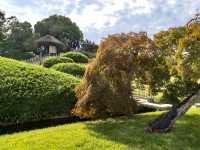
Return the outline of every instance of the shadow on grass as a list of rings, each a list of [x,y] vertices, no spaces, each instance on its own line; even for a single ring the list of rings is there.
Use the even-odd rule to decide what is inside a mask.
[[[6,125],[0,125],[0,135],[6,134],[10,134],[24,131],[29,131],[37,129],[41,129],[49,127],[54,127],[60,125],[72,123],[84,121],[87,121],[87,119],[81,119],[77,117],[61,117],[59,118],[55,118],[44,120],[28,122],[16,124]]]
[[[165,134],[153,133],[147,133],[144,129],[147,125],[153,118],[157,117],[157,115],[147,115],[143,114],[141,115],[137,115],[134,117],[129,119],[125,117],[120,118],[116,119],[108,119],[104,121],[99,120],[91,123],[87,123],[87,127],[91,132],[91,134],[97,138],[109,140],[113,141],[117,143],[123,144],[131,148],[135,148],[151,150],[151,149],[155,150],[160,149],[171,149],[169,150],[178,149],[184,150],[187,149],[191,149],[193,150],[200,149],[200,127],[199,129],[200,121],[200,115],[196,114],[192,115],[186,115],[176,122],[175,126],[171,132]]]

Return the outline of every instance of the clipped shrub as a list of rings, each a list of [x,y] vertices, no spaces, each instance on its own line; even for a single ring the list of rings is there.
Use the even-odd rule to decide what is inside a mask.
[[[19,123],[28,121],[39,120],[50,118],[57,116],[65,115],[66,116],[70,114],[71,107],[73,106],[76,100],[74,92],[74,88],[80,81],[79,79],[71,75],[66,74],[49,69],[44,68],[40,66],[29,64],[22,62],[6,58],[0,57],[0,91],[0,124],[11,123]]]
[[[57,64],[52,67],[51,68],[58,71],[74,75],[75,76],[83,76],[85,71],[86,66],[85,64],[71,63],[61,63]]]
[[[60,57],[50,56],[52,57],[48,57],[44,60],[43,65],[43,66],[48,68],[56,64],[61,63],[74,62],[73,59],[66,57]]]
[[[65,52],[67,53],[63,53],[62,56],[63,57],[65,57],[70,58],[74,60],[74,62],[81,63],[88,63],[88,56],[87,56],[84,54],[80,52]]]

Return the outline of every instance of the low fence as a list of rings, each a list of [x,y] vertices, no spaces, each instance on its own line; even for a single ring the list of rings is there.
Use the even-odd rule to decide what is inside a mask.
[[[146,85],[144,85],[136,86],[133,82],[132,87],[132,93],[133,97],[137,98],[138,99],[145,99],[149,101],[155,101],[153,100],[154,98],[154,97],[150,91],[148,86]]]
[[[39,57],[41,56],[36,56],[34,57],[29,59],[23,60],[28,63],[41,65],[43,63],[47,56]]]
[[[51,56],[52,55],[48,55],[42,56],[36,55],[36,56],[29,59],[23,60],[28,63],[41,65],[47,57]],[[60,55],[59,53],[58,55],[54,55],[54,56],[59,57]]]

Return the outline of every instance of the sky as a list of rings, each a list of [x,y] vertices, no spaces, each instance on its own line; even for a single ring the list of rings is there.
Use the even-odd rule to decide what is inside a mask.
[[[110,34],[125,32],[133,32],[146,31],[151,38],[156,32],[161,30],[165,30],[170,27],[179,26],[185,25],[188,20],[192,18],[194,14],[200,10],[200,0],[0,0],[0,9],[6,12],[6,16],[16,16],[21,21],[29,21],[33,26],[36,22],[55,14],[67,16],[80,27],[84,34],[84,37],[95,42],[99,43],[100,40]]]

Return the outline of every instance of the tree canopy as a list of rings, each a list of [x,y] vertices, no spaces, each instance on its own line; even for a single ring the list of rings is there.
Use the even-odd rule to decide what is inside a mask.
[[[35,31],[35,32],[40,34],[40,36],[44,36],[48,34],[54,36],[60,40],[65,44],[66,48],[74,48],[79,47],[80,42],[83,38],[83,34],[77,25],[71,21],[71,19],[67,17],[59,15],[55,15],[51,16],[42,20],[42,21],[37,22],[34,27]]]
[[[91,52],[96,52],[98,48],[98,45],[91,41],[86,39],[87,40],[83,40],[81,43],[81,47],[84,51]]]
[[[162,52],[158,59],[158,63],[155,68],[158,70],[153,70],[154,76],[155,84],[152,85],[153,89],[162,90],[164,92],[163,99],[171,100],[171,102],[176,103],[184,97],[191,93],[193,91],[198,88],[198,83],[195,81],[199,80],[200,76],[199,67],[200,69],[199,60],[200,51],[199,36],[200,32],[198,22],[197,24],[191,23],[189,30],[186,26],[171,28],[167,30],[158,32],[154,36],[154,41],[156,45]]]
[[[5,21],[5,16],[4,12],[0,10],[0,40],[4,39],[3,38],[3,25]]]
[[[194,23],[190,25],[191,26],[187,29],[187,33],[183,38],[179,39],[179,43],[178,48],[176,52],[177,68],[180,75],[184,78],[189,78],[195,82],[199,82],[200,80],[200,24],[196,23]]]
[[[26,42],[28,42],[27,40],[31,38],[33,34],[32,31],[32,27],[30,23],[25,21],[26,22],[20,22],[16,19],[18,18],[12,18],[12,21],[11,18],[6,26],[7,35],[6,33],[7,40],[11,49],[14,50],[29,51],[31,50],[27,49]]]
[[[151,132],[165,132],[169,131],[177,119],[184,115],[187,111],[200,96],[200,42],[200,14],[197,14],[195,18],[191,19],[186,25],[186,31],[183,37],[177,38],[178,47],[175,50],[175,56],[177,73],[176,75],[181,79],[179,80],[174,80],[174,85],[176,86],[171,85],[173,93],[176,97],[177,97],[181,95],[186,97],[182,102],[172,108],[169,112],[161,114],[158,118],[155,119],[151,122],[150,123],[146,129]],[[171,87],[167,87],[168,92],[170,88]],[[178,91],[180,93],[175,93]]]
[[[23,22],[20,22],[17,17],[14,16],[6,17],[4,12],[0,11],[0,55],[17,59],[25,59],[35,56],[33,55],[34,47],[33,43],[36,38],[38,38],[38,35],[33,33],[32,25],[28,22],[27,21]]]
[[[19,20],[14,16],[12,16],[8,18],[5,18],[5,21],[3,25],[3,36],[2,43],[3,55],[10,57],[17,58],[22,58],[27,56],[22,56],[27,52],[32,52],[33,50],[33,40],[32,42],[33,34],[32,27],[30,23],[25,21],[26,22],[19,22]]]

